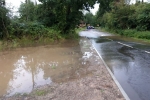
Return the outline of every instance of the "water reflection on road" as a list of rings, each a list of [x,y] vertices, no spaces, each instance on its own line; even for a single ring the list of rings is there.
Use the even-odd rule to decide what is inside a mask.
[[[150,61],[149,63],[150,58],[150,54],[145,52],[146,50],[149,51],[150,51],[150,46],[149,44],[145,44],[141,42],[140,43],[136,41],[128,39],[129,38],[113,37],[109,36],[111,37],[106,36],[108,37],[104,37],[92,40],[92,41],[94,45],[109,67],[114,74],[117,79],[121,85],[124,89],[131,100],[149,100],[150,96],[150,89],[149,85],[150,81]]]
[[[113,73],[114,75],[121,85],[131,100],[149,100],[150,98],[150,85],[149,87],[150,79],[150,44],[145,42],[141,41],[131,38],[123,37],[119,36],[115,36],[109,35],[107,32],[105,35],[105,32],[98,32],[98,33],[93,30],[89,30],[91,31],[83,31],[80,36],[84,36],[90,38],[93,44],[106,63]],[[88,35],[91,34],[93,35]]]

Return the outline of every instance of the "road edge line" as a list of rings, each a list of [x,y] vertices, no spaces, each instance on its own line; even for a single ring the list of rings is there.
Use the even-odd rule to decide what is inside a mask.
[[[134,48],[132,46],[119,42],[116,42],[127,47]]]
[[[130,99],[126,93],[123,89],[122,87],[113,74],[103,59],[101,55],[100,55],[96,49],[92,43],[92,45],[93,47],[101,59],[109,73],[118,87],[122,94],[126,100],[130,100]]]

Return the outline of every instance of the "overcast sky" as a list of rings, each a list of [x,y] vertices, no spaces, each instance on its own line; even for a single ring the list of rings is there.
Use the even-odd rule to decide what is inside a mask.
[[[136,1],[137,0],[130,0],[132,1],[130,2],[134,4]],[[150,0],[144,0],[144,2],[149,2]],[[141,1],[143,0],[139,0]]]
[[[94,9],[89,10],[95,15],[99,8],[99,4],[95,4],[94,7]]]
[[[9,6],[11,6],[9,5],[14,6],[18,8],[20,6],[21,2],[23,2],[26,0],[6,0],[7,5]]]
[[[6,0],[7,5],[9,8],[13,8],[14,11],[17,11],[22,1],[23,2],[26,0]],[[95,15],[98,10],[99,6],[99,4],[95,4],[94,7],[94,9],[89,10]],[[131,3],[135,3],[136,0],[131,0]],[[150,3],[150,0],[144,0],[144,2],[148,2],[149,1]],[[32,0],[31,1],[36,1],[33,0]],[[37,2],[39,0],[36,0]],[[143,0],[141,0],[141,1],[142,1]]]
[[[7,7],[12,8],[13,8],[13,11],[17,11],[22,1],[23,2],[26,0],[6,0],[7,6]],[[94,9],[91,9],[91,11],[94,15],[96,13],[99,7],[99,4],[95,4],[94,7]],[[35,0],[30,0],[34,2]],[[37,1],[39,0],[36,0],[36,2]]]

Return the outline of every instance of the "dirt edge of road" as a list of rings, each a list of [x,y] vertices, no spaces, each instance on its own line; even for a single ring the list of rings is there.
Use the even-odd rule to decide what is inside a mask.
[[[114,81],[112,77],[105,66],[104,62],[102,60],[99,56],[89,40],[86,38],[81,38],[80,43],[81,51],[83,55],[83,59],[88,65],[89,66],[85,69],[92,73],[84,77],[70,81],[62,83],[53,83],[49,85],[47,85],[41,86],[34,90],[30,93],[29,94],[15,95],[10,97],[4,98],[0,98],[0,100],[126,100],[122,94],[120,90]]]

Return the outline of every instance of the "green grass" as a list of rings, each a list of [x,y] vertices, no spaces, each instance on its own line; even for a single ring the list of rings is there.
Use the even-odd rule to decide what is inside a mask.
[[[76,33],[80,33],[78,32],[85,30],[87,28],[83,27],[78,27],[80,28],[76,28],[75,31]]]
[[[58,43],[65,40],[70,39],[75,39],[73,40],[79,39],[79,35],[75,32],[77,31],[72,30],[69,34],[62,34],[58,31],[52,28],[46,28],[47,31],[45,33],[38,35],[38,33],[36,34],[27,34],[27,33],[24,35],[20,37],[14,36],[9,36],[11,37],[6,40],[0,41],[0,50],[11,49],[9,48],[25,47],[34,46],[45,45]],[[81,28],[80,30],[82,30]]]
[[[129,37],[130,37],[141,40],[148,42],[150,42],[150,31],[138,31],[135,29],[130,29],[120,30],[116,29],[112,30],[111,28],[111,30],[106,28],[101,28],[97,29],[100,30],[106,32],[112,33],[118,35]]]
[[[35,27],[33,26],[35,25],[28,25],[31,27],[27,28],[29,27],[25,27],[22,29],[18,29],[17,32],[12,30],[10,31],[10,35],[11,36],[7,37],[7,41],[6,39],[0,42],[0,50],[13,49],[13,48],[22,47],[27,47],[34,46],[45,45],[58,43],[62,41],[68,40],[72,39],[70,40],[78,40],[79,38],[78,32],[79,34],[79,32],[84,30],[87,28],[83,27],[85,28],[77,28],[74,30],[75,29],[70,30],[70,33],[66,34],[61,33],[59,30],[55,30],[57,29],[53,27],[45,28],[47,27],[40,28],[43,26]]]
[[[38,90],[34,93],[38,96],[42,96],[46,95],[47,92],[43,90]]]
[[[52,69],[56,69],[56,65],[55,67],[53,64]]]

